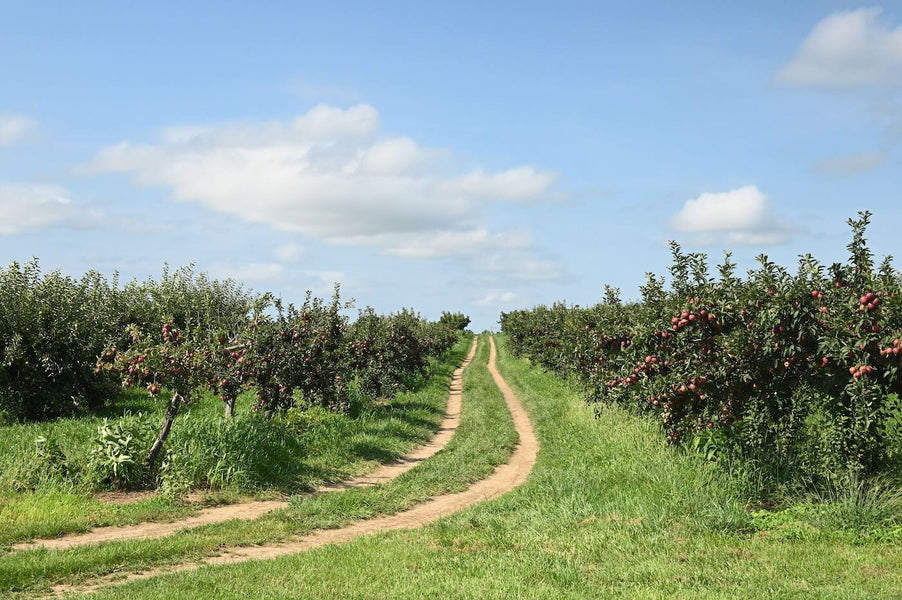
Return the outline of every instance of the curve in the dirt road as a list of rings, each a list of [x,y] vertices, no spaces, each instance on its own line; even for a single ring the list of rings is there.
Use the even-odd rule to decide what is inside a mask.
[[[324,546],[349,541],[357,537],[387,531],[419,527],[483,501],[499,497],[524,483],[536,462],[539,446],[529,417],[511,389],[497,370],[496,363],[497,353],[494,338],[490,337],[489,370],[496,384],[501,391],[519,437],[519,443],[507,462],[497,467],[491,475],[462,492],[438,496],[411,509],[393,515],[357,522],[341,529],[321,530],[292,542],[268,545],[227,549],[223,554],[196,562],[131,574],[81,587],[59,586],[53,589],[56,595],[93,591],[105,586],[122,584],[163,574],[197,569],[203,566],[231,564],[278,557]]]
[[[185,529],[236,519],[252,520],[276,509],[287,508],[288,502],[284,500],[247,502],[209,508],[192,517],[168,523],[149,522],[128,526],[101,527],[86,533],[65,536],[52,539],[41,539],[15,545],[12,550],[23,550],[41,548],[56,550],[114,541],[161,538]],[[413,468],[445,447],[450,441],[459,423],[461,410],[462,379],[463,373],[476,354],[478,338],[474,336],[471,347],[464,361],[453,373],[445,415],[435,436],[428,442],[418,447],[401,459],[384,464],[368,474],[335,484],[320,486],[315,493],[325,493],[356,488],[371,487],[391,480]]]

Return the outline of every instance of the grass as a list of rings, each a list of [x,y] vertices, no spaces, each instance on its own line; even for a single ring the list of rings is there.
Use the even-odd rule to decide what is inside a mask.
[[[468,351],[472,338],[463,335],[454,348],[432,364],[428,375],[413,392],[399,394],[390,402],[366,409],[353,417],[316,409],[269,421],[250,411],[250,401],[238,404],[239,411],[232,423],[222,419],[222,403],[209,396],[178,417],[166,447],[180,454],[182,474],[191,483],[219,482],[214,490],[207,489],[207,504],[231,502],[250,496],[268,498],[312,489],[321,483],[338,481],[367,472],[377,464],[403,456],[413,447],[431,438],[443,418],[447,382]],[[132,504],[113,504],[97,499],[89,486],[41,475],[35,489],[22,492],[10,484],[19,470],[32,468],[34,441],[39,435],[56,440],[69,465],[86,465],[92,438],[102,420],[100,415],[52,422],[0,427],[0,546],[37,537],[51,537],[67,533],[82,532],[101,525],[124,525],[147,521],[169,521],[196,513],[200,506],[162,497],[148,498]],[[161,409],[138,396],[126,395],[117,415],[150,412],[151,435]],[[103,416],[116,417],[112,408]]]
[[[45,592],[52,584],[86,582],[99,575],[136,570],[208,556],[225,546],[258,544],[283,540],[321,528],[335,528],[357,519],[397,512],[438,494],[459,491],[489,474],[495,466],[505,461],[516,444],[517,436],[500,393],[494,385],[486,368],[488,349],[484,339],[474,360],[463,376],[464,402],[460,424],[454,437],[445,449],[388,484],[372,488],[350,490],[317,496],[297,496],[292,498],[288,509],[274,512],[254,521],[234,521],[201,527],[156,540],[136,540],[59,551],[33,550],[0,555],[0,595],[11,598]],[[445,401],[450,373],[432,378],[427,386],[416,394],[419,402]]]
[[[165,576],[99,592],[97,598],[147,599],[156,598],[278,599],[283,598],[478,598],[483,599],[640,598],[794,598],[877,599],[902,597],[902,549],[898,543],[880,542],[869,536],[848,537],[843,531],[773,524],[762,529],[740,499],[740,487],[700,458],[664,446],[654,425],[614,407],[604,410],[597,420],[573,387],[506,354],[502,338],[500,368],[531,414],[542,447],[537,466],[526,484],[496,501],[475,506],[419,530],[392,532],[282,558]]]

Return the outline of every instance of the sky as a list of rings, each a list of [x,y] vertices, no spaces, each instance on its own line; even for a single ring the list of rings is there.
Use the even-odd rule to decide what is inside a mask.
[[[497,328],[499,312],[562,301],[588,306],[600,300],[606,283],[620,288],[624,299],[636,299],[647,272],[667,274],[670,239],[718,264],[727,250],[744,270],[762,253],[791,269],[805,252],[828,264],[845,259],[849,218],[866,209],[874,214],[868,237],[876,256],[898,253],[902,216],[902,0],[865,4],[835,1],[781,2],[227,2],[0,2],[0,265],[38,258],[42,268],[77,276],[91,269],[126,279],[158,277],[164,265],[184,265],[298,302],[308,289],[324,297],[340,282],[343,297],[385,313],[408,306],[433,319],[445,310],[470,314],[474,330]]]

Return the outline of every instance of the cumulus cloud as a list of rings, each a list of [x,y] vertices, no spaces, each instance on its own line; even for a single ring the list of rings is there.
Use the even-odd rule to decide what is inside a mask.
[[[797,51],[797,55],[776,74],[775,79],[778,83],[797,86],[832,88],[848,88],[862,86],[902,86],[902,26],[891,29],[879,21],[881,8],[863,8],[855,10],[839,12],[829,15],[816,25]]]
[[[6,113],[0,113],[0,147],[9,146],[19,141],[35,128],[36,122],[32,119],[22,115]]]
[[[688,200],[679,212],[672,217],[670,223],[671,227],[677,231],[696,234],[696,241],[705,244],[756,245],[770,245],[782,243],[789,239],[790,228],[774,215],[765,195],[754,184],[725,192],[715,193],[703,193],[697,198]]]
[[[59,186],[38,184],[0,184],[0,235],[11,235],[59,224],[72,216],[70,208],[71,200],[67,191]]]
[[[703,193],[698,198],[687,201],[681,211],[673,217],[671,223],[674,228],[680,231],[695,232],[759,229],[767,218],[768,210],[765,196],[757,187],[752,185],[721,193]]]
[[[157,143],[141,144],[125,142],[102,149],[83,170],[90,173],[128,173],[141,185],[168,187],[176,200],[198,202],[211,209],[283,230],[296,232],[331,243],[372,245],[384,252],[401,256],[438,256],[452,253],[458,241],[491,239],[498,247],[510,242],[507,235],[493,238],[479,226],[484,205],[494,202],[533,202],[551,199],[555,175],[526,165],[492,173],[478,169],[462,173],[446,173],[443,150],[424,148],[408,137],[381,136],[378,111],[363,104],[345,109],[321,105],[289,121],[175,127],[164,131]]]
[[[413,171],[427,161],[427,154],[413,140],[407,137],[399,137],[378,142],[366,149],[361,164],[362,169],[367,173],[389,175],[401,175]]]
[[[816,164],[814,169],[816,173],[827,176],[834,177],[847,177],[869,172],[878,168],[886,162],[887,158],[886,153],[881,151],[872,151],[849,155],[829,158],[822,160]]]

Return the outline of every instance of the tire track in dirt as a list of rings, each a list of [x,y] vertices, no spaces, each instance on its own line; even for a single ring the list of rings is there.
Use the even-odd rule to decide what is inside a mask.
[[[165,574],[194,570],[205,566],[225,565],[284,556],[328,545],[346,542],[358,537],[394,530],[420,527],[480,502],[496,498],[516,488],[526,481],[536,461],[539,446],[529,417],[511,389],[497,370],[496,361],[497,353],[494,338],[490,337],[490,354],[488,368],[510,411],[520,439],[508,462],[496,468],[491,475],[462,492],[437,496],[411,509],[392,515],[357,522],[339,529],[319,530],[295,541],[276,544],[225,549],[222,554],[195,562],[148,570],[143,572],[99,578],[89,585],[80,586],[62,585],[53,588],[53,595],[58,597],[76,593],[92,592],[106,586],[117,585]]]
[[[134,525],[101,527],[85,533],[69,535],[51,539],[41,539],[14,545],[13,550],[44,548],[51,550],[61,550],[79,546],[115,541],[158,538],[167,536],[181,530],[236,519],[252,520],[276,509],[287,508],[288,500],[246,502],[203,509],[195,516],[168,523],[147,522]],[[403,458],[382,465],[368,474],[339,483],[320,486],[313,493],[326,493],[356,488],[372,487],[389,481],[408,471],[435,454],[449,443],[460,421],[463,372],[475,356],[478,338],[474,336],[471,347],[464,361],[454,372],[451,380],[445,416],[435,436],[428,442],[416,448]]]

